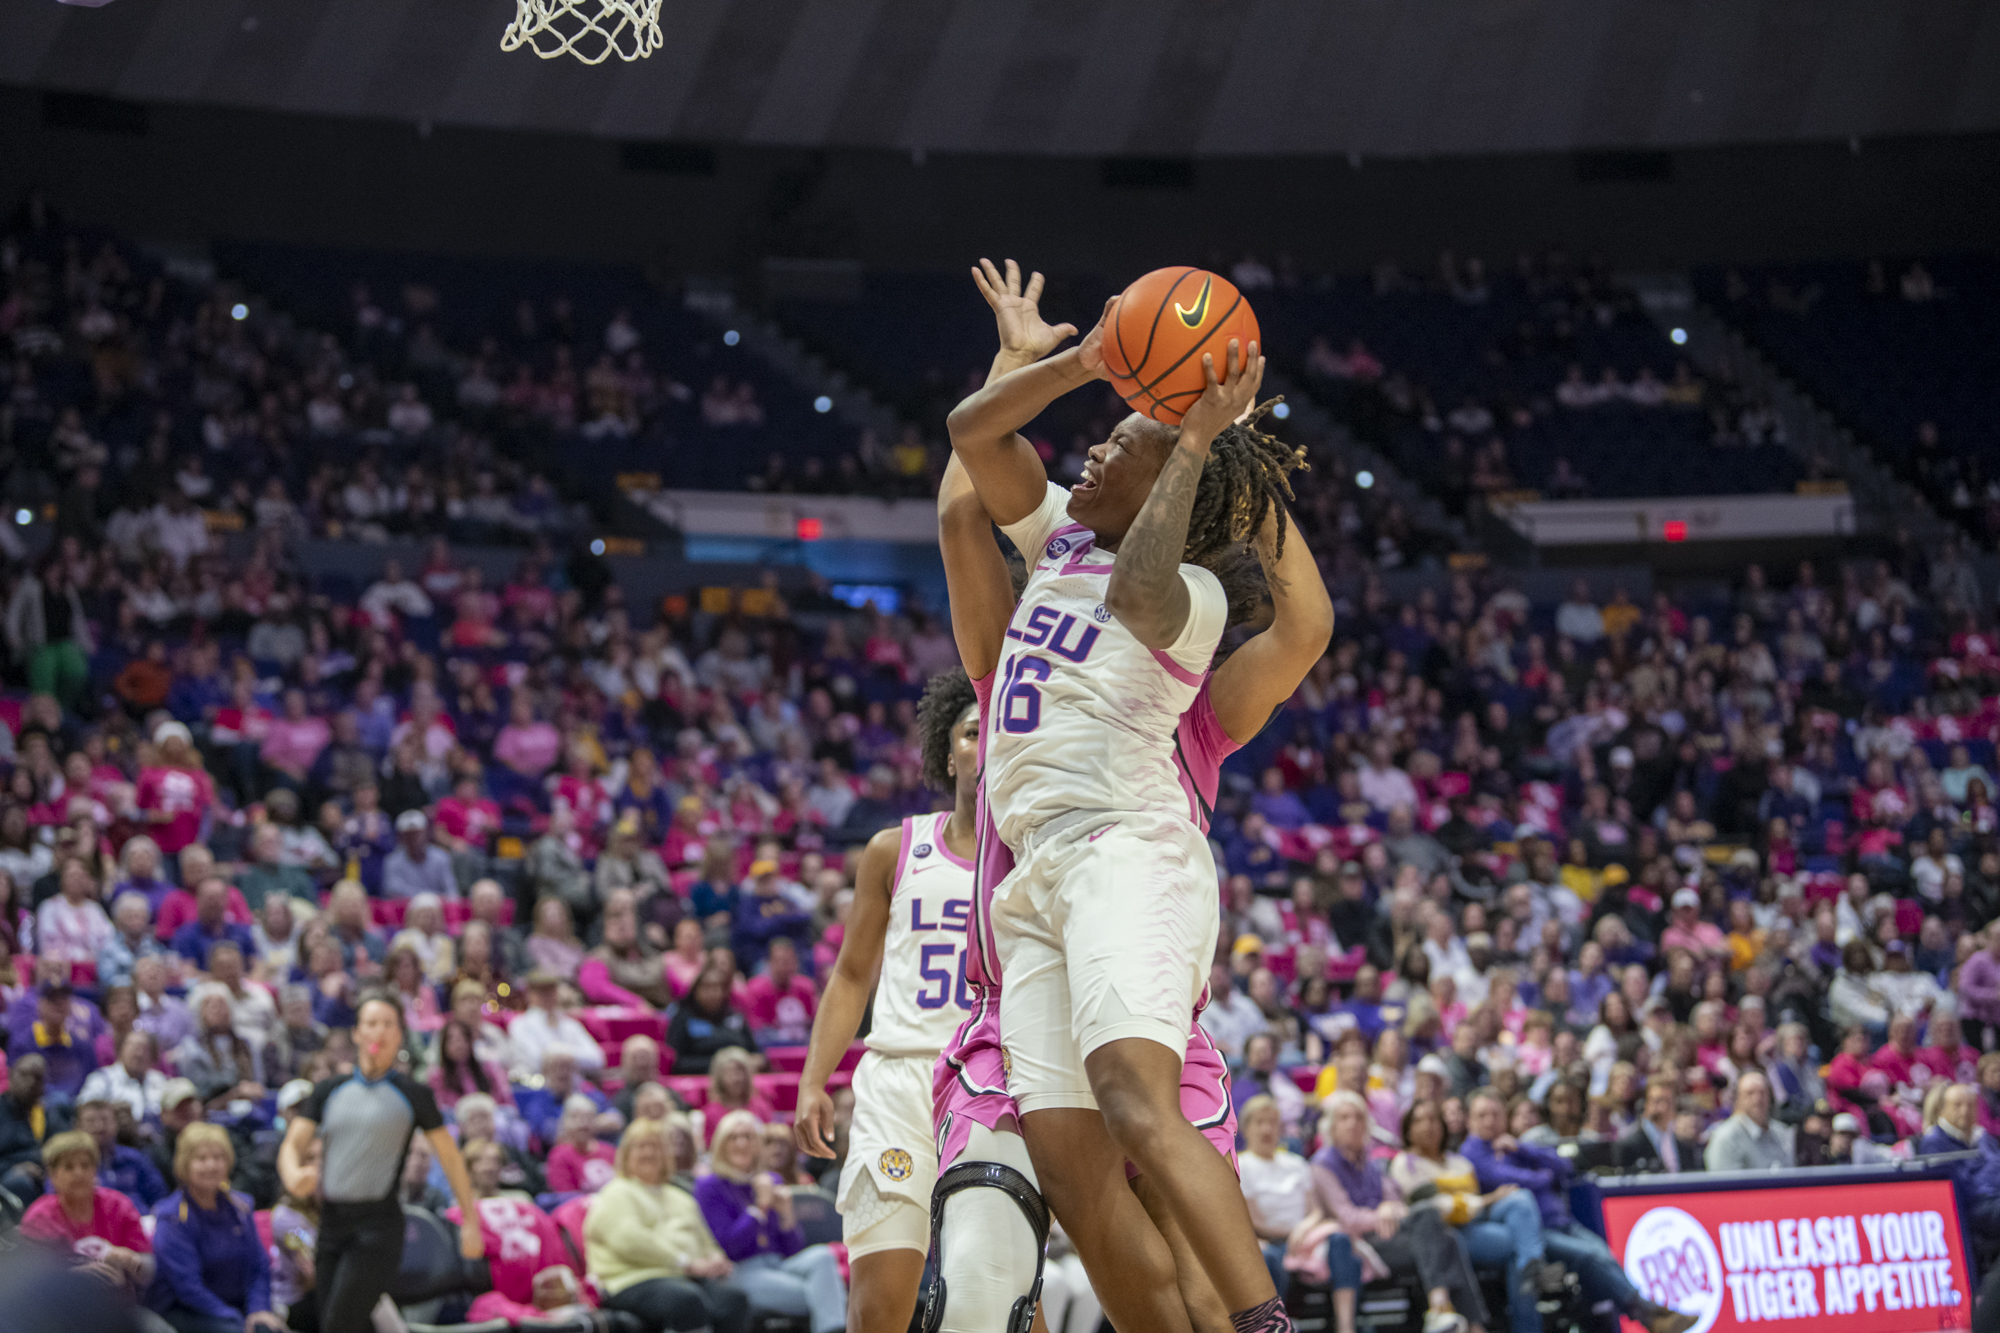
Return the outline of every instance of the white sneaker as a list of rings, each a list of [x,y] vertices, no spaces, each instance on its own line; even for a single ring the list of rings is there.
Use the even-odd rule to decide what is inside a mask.
[[[1427,1312],[1422,1327],[1422,1333],[1467,1333],[1469,1325],[1465,1317],[1451,1309],[1434,1309]]]

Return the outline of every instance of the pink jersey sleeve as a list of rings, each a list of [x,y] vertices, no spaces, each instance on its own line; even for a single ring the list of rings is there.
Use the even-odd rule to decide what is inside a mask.
[[[1220,764],[1241,746],[1228,736],[1215,713],[1210,693],[1213,678],[1211,674],[1204,681],[1195,699],[1181,717],[1176,734],[1176,755],[1183,786],[1190,798],[1190,814],[1205,833],[1208,829],[1219,786]]]
[[[971,680],[978,706],[980,724],[978,751],[981,764],[984,764],[986,744],[986,724],[994,681],[995,673],[990,672],[985,675]]]

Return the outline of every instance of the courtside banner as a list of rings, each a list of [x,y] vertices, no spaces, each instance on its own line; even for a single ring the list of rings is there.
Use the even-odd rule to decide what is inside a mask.
[[[1839,1186],[1605,1196],[1602,1207],[1609,1245],[1638,1291],[1663,1305],[1698,1317],[1690,1333],[1808,1329],[1815,1333],[1905,1333],[1970,1329],[1974,1294],[1949,1181],[1900,1181]]]

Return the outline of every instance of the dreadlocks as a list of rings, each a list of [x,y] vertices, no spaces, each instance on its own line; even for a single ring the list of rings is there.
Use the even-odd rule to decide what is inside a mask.
[[[965,709],[976,704],[977,696],[964,668],[954,668],[930,678],[918,707],[917,719],[921,740],[922,769],[925,782],[934,789],[948,794],[954,791],[954,781],[949,768],[952,755],[952,730]]]
[[[1230,549],[1254,537],[1275,506],[1279,513],[1274,558],[1282,554],[1286,529],[1282,505],[1294,496],[1288,474],[1307,467],[1304,447],[1286,445],[1257,426],[1281,399],[1273,398],[1255,407],[1243,420],[1229,425],[1213,440],[1191,510],[1183,562],[1215,570],[1218,562],[1234,561]]]

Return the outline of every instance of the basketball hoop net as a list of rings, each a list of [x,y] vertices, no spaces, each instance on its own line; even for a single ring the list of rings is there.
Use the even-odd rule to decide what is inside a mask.
[[[628,62],[648,57],[664,45],[659,23],[661,0],[516,0],[517,15],[505,32],[501,45],[503,52],[527,47],[546,60],[568,54],[587,64],[599,64],[613,54]]]

